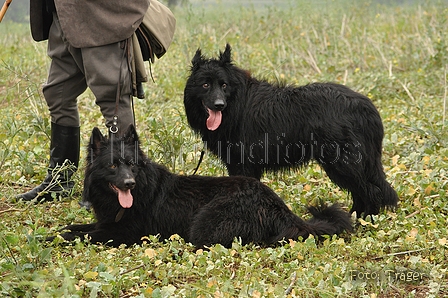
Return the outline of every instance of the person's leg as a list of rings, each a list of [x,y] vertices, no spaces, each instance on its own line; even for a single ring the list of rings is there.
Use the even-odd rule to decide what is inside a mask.
[[[41,184],[28,192],[17,196],[18,199],[29,201],[34,199],[47,201],[69,193],[74,184],[71,177],[76,170],[79,162],[80,140],[79,115],[77,105],[77,97],[86,90],[87,87],[84,76],[78,64],[73,57],[73,51],[80,51],[70,47],[66,41],[60,28],[57,17],[54,13],[53,23],[50,29],[48,44],[48,54],[51,59],[51,62],[47,81],[43,88],[43,93],[49,108],[51,119],[51,132],[50,155],[48,174]]]
[[[134,117],[132,107],[132,81],[130,65],[128,62],[128,54],[127,41],[124,41],[99,47],[85,48],[81,49],[84,70],[86,81],[88,86],[94,94],[96,99],[96,103],[100,108],[106,122],[106,126],[109,128],[113,126],[113,118],[117,115],[117,126],[119,135],[126,130],[129,125],[134,123]],[[119,105],[116,104],[117,90],[119,90]]]

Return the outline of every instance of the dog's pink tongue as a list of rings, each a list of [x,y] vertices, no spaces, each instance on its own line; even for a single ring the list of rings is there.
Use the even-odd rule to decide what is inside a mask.
[[[220,125],[222,120],[222,115],[221,111],[213,111],[209,109],[208,110],[209,116],[207,119],[206,124],[208,129],[212,131],[216,130]]]
[[[125,191],[124,191],[117,188],[116,189],[118,193],[118,198],[120,205],[124,208],[129,208],[132,206],[133,202],[133,197],[130,190],[129,189]]]

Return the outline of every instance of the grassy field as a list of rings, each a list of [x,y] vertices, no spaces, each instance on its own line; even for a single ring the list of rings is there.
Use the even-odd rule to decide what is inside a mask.
[[[43,239],[68,223],[84,223],[93,221],[92,213],[78,207],[83,177],[82,169],[76,175],[77,186],[74,196],[58,202],[33,205],[12,202],[13,196],[38,184],[46,174],[50,127],[48,111],[40,88],[46,78],[49,61],[46,55],[46,43],[33,43],[27,24],[1,23],[0,28],[0,231],[0,295],[14,297],[332,297],[442,297],[448,295],[448,135],[447,131],[448,11],[447,1],[420,1],[421,5],[385,6],[369,1],[329,0],[317,7],[310,6],[311,1],[292,1],[282,5],[259,9],[255,5],[242,7],[226,7],[224,0],[216,7],[195,6],[179,8],[175,11],[178,21],[174,42],[166,55],[152,66],[155,82],[146,84],[147,99],[135,99],[137,126],[144,150],[152,159],[167,166],[176,173],[190,174],[196,166],[202,147],[201,140],[188,128],[183,107],[183,91],[191,59],[199,46],[207,56],[216,55],[229,42],[232,46],[236,64],[251,71],[257,77],[297,84],[319,81],[332,81],[345,84],[370,97],[381,113],[385,129],[383,162],[387,177],[397,191],[401,200],[395,212],[386,211],[375,217],[375,222],[359,221],[354,234],[328,239],[318,245],[312,237],[303,241],[287,240],[281,247],[263,248],[253,245],[242,246],[236,241],[230,250],[216,244],[209,251],[195,250],[176,235],[166,242],[150,236],[144,245],[115,249],[78,242],[71,246],[47,244]],[[321,200],[352,206],[350,197],[334,185],[316,164],[296,172],[266,175],[262,181],[275,190],[296,213],[306,217],[305,206]],[[86,144],[93,126],[99,126],[105,131],[102,117],[91,93],[87,91],[79,99],[82,127],[82,142]],[[207,153],[199,171],[201,175],[226,175],[223,165]]]

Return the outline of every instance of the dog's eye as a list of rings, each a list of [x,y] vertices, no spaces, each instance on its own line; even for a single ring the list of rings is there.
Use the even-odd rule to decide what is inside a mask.
[[[222,84],[222,89],[226,89],[227,85],[228,84],[223,83],[225,84]]]
[[[205,83],[201,86],[205,89],[207,89],[211,86],[207,83]]]
[[[110,167],[112,169],[116,169],[117,167],[117,165],[115,164],[111,164]]]

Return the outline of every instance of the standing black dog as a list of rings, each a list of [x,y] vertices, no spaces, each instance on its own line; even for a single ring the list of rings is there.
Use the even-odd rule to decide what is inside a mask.
[[[248,71],[238,68],[231,61],[231,47],[227,44],[224,52],[220,53],[219,59],[207,59],[203,57],[199,48],[192,60],[191,74],[186,83],[184,95],[184,103],[189,124],[193,130],[201,135],[209,150],[224,162],[230,175],[243,175],[260,179],[264,171],[296,168],[314,159],[323,167],[332,181],[352,194],[353,202],[351,212],[356,211],[358,216],[377,215],[382,207],[396,207],[398,200],[397,193],[385,179],[381,159],[382,149],[383,127],[380,115],[370,99],[342,85],[330,83],[315,83],[298,87],[277,85],[253,78]]]
[[[151,161],[143,153],[138,144],[138,137],[132,125],[121,139],[112,140],[105,138],[97,128],[93,130],[88,152],[83,198],[92,204],[97,222],[89,224],[69,225],[61,230],[68,230],[60,236],[68,240],[87,235],[92,243],[107,243],[113,245],[141,243],[142,236],[157,235],[165,239],[176,233],[197,247],[220,243],[228,247],[236,237],[240,237],[243,243],[275,244],[282,239],[297,239],[301,236],[305,238],[312,234],[318,236],[335,234],[352,230],[351,216],[336,205],[308,209],[314,217],[306,222],[291,212],[282,200],[269,188],[257,180],[249,177],[224,177],[180,176],[169,172],[166,168]]]

